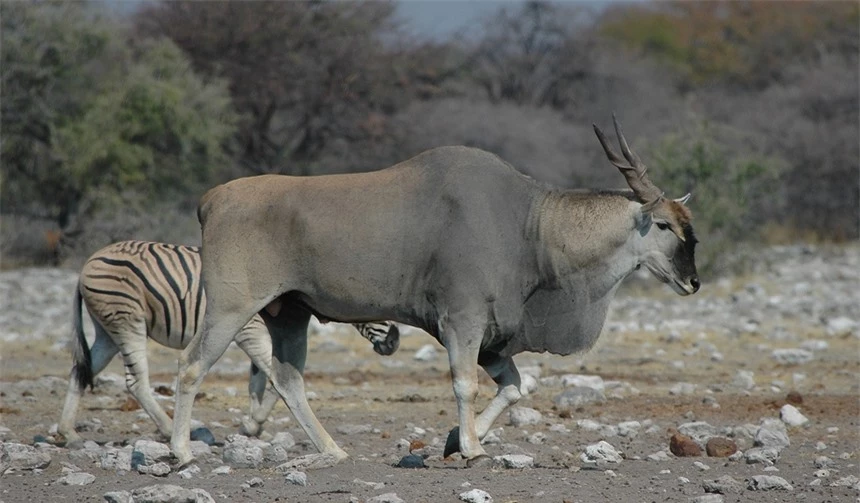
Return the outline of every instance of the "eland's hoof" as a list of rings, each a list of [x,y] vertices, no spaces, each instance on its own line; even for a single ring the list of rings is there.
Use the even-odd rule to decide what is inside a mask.
[[[467,460],[466,464],[467,468],[491,468],[493,465],[493,460],[489,455],[483,454]]]
[[[455,453],[460,452],[459,431],[459,427],[454,427],[449,433],[446,442],[443,454],[443,458],[446,458]]]

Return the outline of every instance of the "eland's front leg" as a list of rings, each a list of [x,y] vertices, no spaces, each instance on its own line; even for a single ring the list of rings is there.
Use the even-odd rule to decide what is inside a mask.
[[[479,363],[498,385],[497,394],[476,420],[476,432],[479,439],[483,439],[487,434],[495,421],[508,407],[517,402],[521,397],[520,386],[521,382],[519,373],[511,357],[503,358],[495,354],[481,353],[478,359]],[[453,453],[461,451],[459,429],[454,427],[450,432],[446,442],[443,456],[446,457]]]
[[[462,325],[471,329],[463,330],[458,325],[452,324],[447,327],[443,327],[443,340],[448,351],[454,393],[458,407],[458,416],[459,428],[458,432],[460,451],[467,460],[467,466],[472,466],[490,458],[481,445],[477,430],[475,414],[475,402],[478,392],[477,369],[482,330],[472,324]]]

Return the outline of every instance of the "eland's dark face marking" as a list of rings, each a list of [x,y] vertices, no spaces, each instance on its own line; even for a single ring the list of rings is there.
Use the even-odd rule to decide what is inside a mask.
[[[660,281],[669,284],[679,295],[689,295],[698,291],[700,284],[695,263],[695,249],[697,242],[691,223],[690,210],[679,201],[663,199],[650,210],[652,225],[645,237],[646,251],[643,263]]]

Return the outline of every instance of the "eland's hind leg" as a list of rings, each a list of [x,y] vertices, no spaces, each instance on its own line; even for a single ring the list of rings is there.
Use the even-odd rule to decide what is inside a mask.
[[[65,438],[67,446],[73,446],[83,442],[75,429],[75,421],[81,395],[84,390],[75,377],[76,372],[73,368],[70,374],[70,381],[60,420],[58,424],[58,433]],[[97,321],[93,319],[95,328],[95,339],[93,345],[90,349],[92,377],[98,375],[110,362],[120,349],[114,342],[111,337]]]

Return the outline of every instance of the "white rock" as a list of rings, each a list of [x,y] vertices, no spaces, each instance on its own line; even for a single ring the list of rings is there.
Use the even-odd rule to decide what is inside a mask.
[[[46,468],[51,462],[51,458],[48,453],[39,451],[32,446],[16,443],[1,443],[0,448],[0,473],[8,469],[21,470],[32,470]]]
[[[509,414],[510,423],[516,427],[539,424],[542,419],[542,414],[538,411],[534,409],[526,407],[512,407]]]
[[[171,456],[170,448],[165,444],[148,440],[139,440],[135,442],[131,455],[131,465],[132,469],[136,469],[140,466],[150,466],[160,462],[169,460]]]
[[[732,385],[745,390],[750,390],[754,388],[756,384],[754,377],[754,372],[747,370],[738,370],[732,382]]]
[[[522,454],[506,454],[504,455],[494,457],[494,462],[499,465],[507,469],[517,469],[534,468],[534,459],[530,456]]]
[[[805,341],[799,346],[803,349],[814,352],[817,351],[823,351],[829,349],[829,343],[826,341],[813,339]]]
[[[856,490],[860,490],[860,478],[854,475],[849,475],[849,476],[841,478],[837,480],[830,484],[830,486],[835,487],[850,487]]]
[[[626,421],[618,424],[618,434],[623,437],[633,438],[637,436],[642,426],[642,424],[638,421]]]
[[[790,446],[790,442],[785,425],[781,420],[773,419],[765,419],[760,426],[754,438],[754,445],[761,447],[772,447],[780,449]]]
[[[240,435],[230,435],[227,442],[224,447],[222,455],[222,460],[227,464],[235,468],[258,468],[262,465],[264,458],[264,452],[263,448],[269,444],[255,439],[249,439]]]
[[[788,481],[781,477],[772,475],[754,475],[748,482],[747,488],[751,490],[758,491],[781,490],[793,490],[793,488]]]
[[[752,448],[744,452],[744,457],[747,464],[754,464],[759,463],[769,465],[776,463],[780,456],[780,449],[773,447],[755,447],[757,448]]]
[[[233,471],[231,467],[227,465],[222,465],[211,470],[211,473],[217,475],[225,475],[229,474]]]
[[[528,395],[535,392],[538,388],[538,382],[536,378],[529,374],[522,374],[521,376],[520,393],[524,396]]]
[[[436,360],[438,356],[439,352],[436,347],[430,344],[427,344],[423,346],[414,354],[413,359],[418,361],[429,362]]]
[[[171,473],[171,468],[167,463],[163,462],[159,462],[149,465],[137,465],[137,471],[142,474],[147,474],[160,477],[166,476]]]
[[[64,485],[68,485],[81,486],[90,484],[94,482],[96,477],[91,474],[83,472],[73,472],[67,474],[59,479],[56,482]]]
[[[710,466],[707,465],[699,461],[695,461],[693,464],[695,466],[700,470],[702,471],[706,471],[710,470]]]
[[[478,489],[471,489],[470,491],[464,492],[459,494],[459,500],[469,503],[492,503],[493,499],[491,495],[485,491]]]
[[[590,388],[602,392],[605,390],[605,384],[603,379],[601,376],[591,375],[567,374],[561,377],[561,382],[564,387],[577,387]]]
[[[397,495],[398,494],[391,492],[393,493],[387,493],[369,498],[366,501],[366,503],[404,503],[406,502]]]
[[[103,497],[106,503],[134,503],[132,497],[131,493],[128,491],[111,491],[104,494]]]
[[[801,365],[810,362],[814,356],[812,352],[802,349],[777,349],[772,351],[772,357],[779,363],[785,365]]]
[[[197,464],[193,464],[179,471],[178,474],[181,478],[186,479],[190,479],[201,472],[200,468]]]
[[[612,445],[605,441],[601,441],[597,443],[587,446],[585,452],[580,455],[580,459],[584,463],[585,467],[595,467],[599,468],[611,463],[621,463],[623,458],[620,452]]]
[[[577,427],[586,431],[597,431],[601,429],[604,425],[598,422],[588,419],[581,419],[576,421]]]
[[[818,456],[814,461],[814,465],[818,468],[825,468],[833,466],[834,464],[833,460],[826,456]]]
[[[675,384],[669,388],[669,395],[689,395],[695,393],[697,387],[695,384],[683,382],[680,382]]]
[[[718,429],[706,422],[700,421],[695,421],[682,424],[678,427],[678,431],[682,434],[691,437],[700,447],[704,448],[710,438],[720,435]]]
[[[695,497],[690,500],[691,503],[724,503],[724,497],[719,494],[707,494]]]
[[[809,419],[802,414],[797,408],[789,404],[785,404],[780,411],[780,419],[789,426],[795,427],[802,426],[808,423]]]
[[[370,424],[344,424],[336,427],[336,431],[341,434],[346,435],[352,435],[372,433],[374,427]]]
[[[107,448],[101,455],[99,461],[101,468],[106,470],[129,471],[132,469],[131,463],[132,453],[130,449],[125,449]]]
[[[186,489],[180,486],[169,484],[160,484],[140,488],[132,490],[132,498],[135,503],[159,503],[179,501],[185,502],[188,501],[199,501],[197,490]],[[211,501],[211,497],[206,493],[206,495]]]
[[[852,333],[858,328],[858,322],[849,318],[844,316],[839,317],[828,320],[826,329],[828,336],[839,336]]]
[[[565,408],[574,408],[593,403],[603,403],[606,399],[603,392],[594,388],[586,387],[570,387],[554,398],[554,402],[558,407]]]
[[[308,478],[306,473],[301,471],[290,471],[285,474],[285,481],[293,485],[307,486],[308,482]]]
[[[668,461],[670,458],[669,454],[664,450],[662,450],[649,455],[645,457],[650,461],[660,462],[664,461]]]

